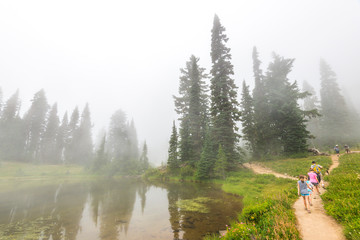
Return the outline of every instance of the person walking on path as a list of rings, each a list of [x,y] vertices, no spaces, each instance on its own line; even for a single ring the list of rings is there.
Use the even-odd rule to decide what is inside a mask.
[[[313,169],[314,168],[310,168],[309,170],[308,177],[309,175],[309,179],[311,183],[315,188],[318,194],[320,195],[319,186],[319,182],[316,174]],[[314,197],[315,199],[315,196]]]
[[[316,161],[312,161],[312,163],[311,167],[316,174],[317,176],[319,186],[321,182],[321,169],[324,168],[320,165],[316,164]]]
[[[338,145],[335,145],[334,150],[336,154],[339,154],[339,150],[340,152]]]
[[[346,153],[350,153],[350,149],[348,145],[346,144],[345,143],[344,148]]]
[[[300,175],[299,179],[301,179],[297,182],[298,194],[298,195],[303,197],[305,209],[309,213],[311,213],[309,203],[309,193],[307,189],[311,187],[305,182],[305,177],[304,175]]]
[[[309,189],[308,187],[309,197],[310,198],[308,198],[310,206],[313,206],[312,201],[312,196],[314,185],[312,185],[312,183],[310,181],[309,177],[305,177],[306,184],[307,183],[310,187]]]

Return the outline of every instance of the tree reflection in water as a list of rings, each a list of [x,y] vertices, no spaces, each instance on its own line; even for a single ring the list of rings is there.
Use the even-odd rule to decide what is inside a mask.
[[[224,193],[214,185],[185,183],[163,183],[151,184],[133,180],[105,180],[92,182],[42,186],[20,191],[14,190],[10,192],[0,194],[0,239],[25,239],[80,240],[84,239],[88,240],[139,239],[201,239],[206,233],[218,231],[236,217],[236,212],[240,212],[242,207],[240,198]],[[183,209],[176,204],[179,200],[199,198],[204,197],[214,200],[206,203],[209,213],[200,213]]]

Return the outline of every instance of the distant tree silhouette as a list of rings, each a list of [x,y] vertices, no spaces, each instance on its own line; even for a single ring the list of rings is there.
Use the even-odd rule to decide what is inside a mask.
[[[59,126],[59,119],[57,113],[57,103],[55,103],[49,112],[47,117],[45,129],[41,139],[40,150],[41,154],[40,155],[41,159],[40,157],[41,162],[45,163],[58,164],[60,163],[60,156],[57,151],[57,137]]]
[[[48,111],[49,107],[45,94],[45,91],[42,89],[36,93],[31,101],[33,101],[29,109],[26,113],[24,117],[24,122],[27,134],[26,139],[26,156],[28,160],[33,162],[35,161],[39,161],[40,157],[40,148],[41,138],[44,134],[46,121],[46,115]]]

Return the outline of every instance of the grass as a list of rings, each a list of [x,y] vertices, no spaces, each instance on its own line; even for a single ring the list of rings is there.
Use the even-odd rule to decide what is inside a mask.
[[[217,200],[205,197],[197,197],[199,198],[191,199],[186,199],[178,200],[176,204],[178,208],[179,208],[183,211],[197,212],[204,213],[208,213],[209,211],[205,204],[209,202],[216,202]]]
[[[56,222],[50,218],[38,218],[31,222],[27,222],[23,221],[7,224],[9,225],[1,224],[0,225],[0,239],[5,240],[11,240],[20,239],[24,240],[43,239],[38,237],[44,235],[44,233],[48,233],[50,229],[54,227],[56,224]]]
[[[359,199],[360,195],[360,154],[345,154],[340,157],[340,164],[338,168],[334,169],[330,175],[326,176],[326,180],[330,183],[326,193],[322,195],[326,212],[342,224],[345,228],[344,232],[347,239],[360,239],[360,203]]]
[[[91,179],[95,176],[90,174],[82,166],[74,165],[38,165],[26,163],[10,162],[0,162],[0,191],[5,191],[13,189],[14,187],[18,188],[25,187],[37,186],[45,184],[51,184],[66,180],[67,181],[78,181],[87,179]]]
[[[271,169],[276,172],[284,174],[291,176],[297,177],[302,174],[307,175],[309,169],[312,164],[311,162],[314,161],[318,164],[324,167],[323,168],[322,172],[325,172],[330,167],[331,163],[331,158],[327,156],[310,156],[312,157],[302,158],[293,158],[283,159],[271,161],[267,161],[261,162],[261,165]]]
[[[222,189],[227,192],[243,196],[244,209],[240,215],[238,221],[227,227],[227,231],[221,236],[209,236],[204,239],[208,240],[221,239],[231,240],[240,239],[300,239],[299,233],[296,227],[296,218],[292,208],[293,205],[298,198],[296,186],[296,182],[293,180],[278,178],[272,175],[258,175],[244,169],[233,173],[223,182]],[[273,170],[273,171],[296,177],[302,174],[306,174],[313,160],[323,166],[324,170],[328,169],[331,164],[331,157],[323,156],[310,156],[310,157],[279,159],[261,162],[259,163]]]
[[[243,169],[239,171],[231,173],[229,177],[223,182],[222,189],[227,192],[239,195],[244,197],[244,208],[242,212],[239,216],[238,221],[233,223],[227,227],[226,233],[222,236],[209,236],[204,239],[208,240],[217,239],[294,239],[300,239],[298,231],[296,227],[296,219],[291,207],[297,198],[296,185],[293,180],[277,178],[272,175],[258,175],[247,169]]]

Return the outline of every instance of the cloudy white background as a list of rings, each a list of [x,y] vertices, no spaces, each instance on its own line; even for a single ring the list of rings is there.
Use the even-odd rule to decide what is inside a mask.
[[[75,1],[25,1],[0,1],[0,84],[5,100],[19,88],[22,101],[22,111],[26,111],[35,92],[44,87],[50,105],[57,101],[60,117],[67,109],[70,113],[78,105],[81,111],[87,101],[89,103],[94,125],[93,135],[108,125],[110,117],[115,110],[122,109],[127,113],[129,119],[134,118],[140,141],[148,141],[150,160],[157,164],[166,161],[168,143],[172,122],[176,117],[172,96],[177,94],[180,70],[192,54],[200,58],[200,65],[210,71],[210,47],[211,31],[214,14],[219,16],[229,38],[228,46],[232,52],[236,83],[239,87],[244,79],[251,85],[253,84],[251,54],[253,46],[257,46],[265,70],[273,51],[287,58],[296,58],[290,78],[299,82],[301,87],[303,79],[319,89],[319,59],[324,58],[337,74],[340,87],[351,96],[355,106],[360,106],[360,0],[352,0],[183,0]]]

